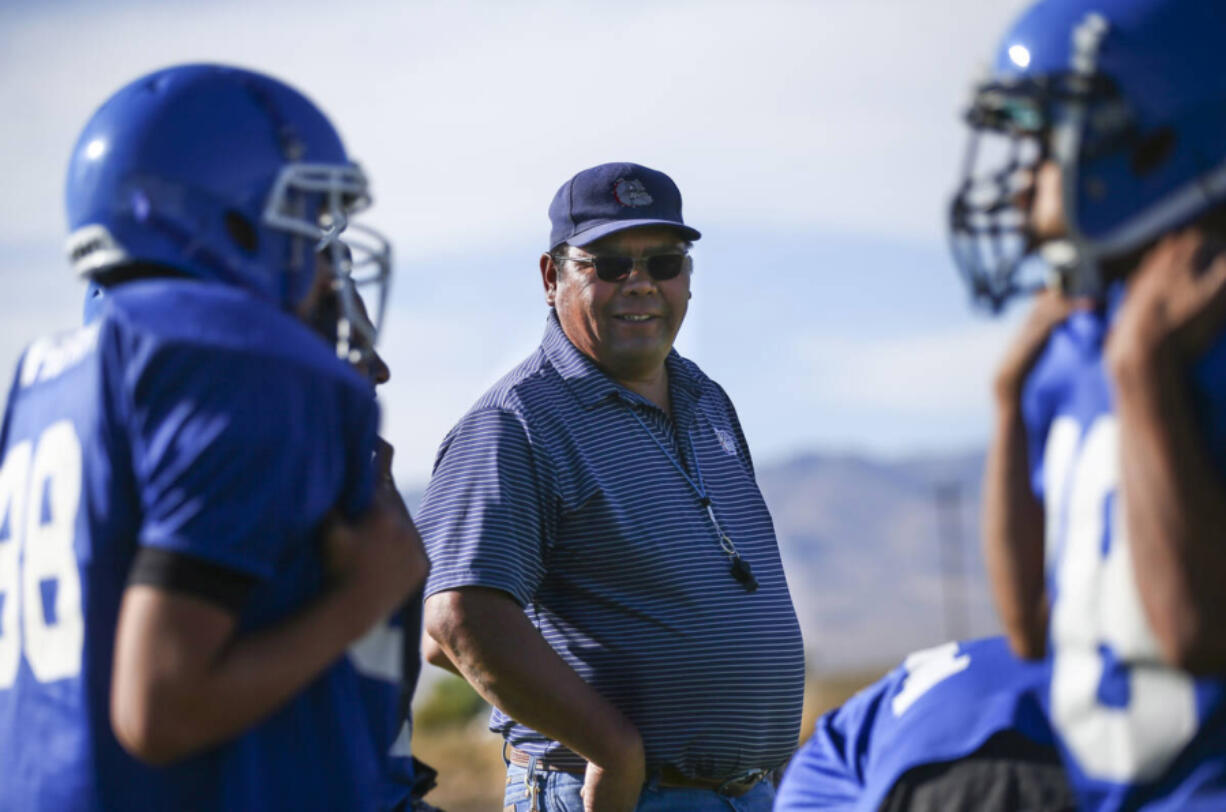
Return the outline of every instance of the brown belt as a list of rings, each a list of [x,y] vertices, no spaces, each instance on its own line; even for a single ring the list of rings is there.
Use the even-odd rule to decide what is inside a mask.
[[[537,756],[536,761],[536,769],[540,770],[553,771],[581,775],[585,773],[585,766],[575,764],[572,759],[563,760],[553,756]],[[509,744],[504,744],[504,757],[513,765],[528,767],[533,756]]]
[[[766,770],[757,770],[729,779],[712,779],[687,776],[671,765],[666,765],[659,769],[659,786],[665,788],[680,788],[709,790],[728,797],[739,797],[747,793],[770,773]],[[542,756],[536,758],[536,769],[582,775],[585,771],[584,767],[578,766],[569,760],[563,761],[551,756]],[[509,762],[518,766],[527,767],[532,759],[531,755],[506,743],[504,753]]]

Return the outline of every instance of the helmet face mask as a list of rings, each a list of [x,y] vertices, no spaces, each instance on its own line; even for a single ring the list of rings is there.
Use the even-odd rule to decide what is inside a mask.
[[[1035,193],[1035,181],[1040,165],[1049,157],[1048,119],[1041,96],[993,84],[981,86],[966,117],[971,130],[964,158],[962,178],[951,202],[949,214],[952,251],[958,266],[975,299],[996,311],[1014,294],[1031,290],[1035,283],[1021,279],[1022,263],[1033,247],[1027,228]]]
[[[1039,238],[1032,229],[1037,180],[1042,164],[1054,161],[1063,177],[1075,177],[1077,163],[1117,149],[1129,127],[1121,99],[1107,76],[1062,73],[1012,81],[989,80],[977,86],[965,118],[970,131],[961,180],[951,200],[949,215],[951,251],[975,301],[996,313],[1012,298],[1053,286],[1070,293],[1095,295],[1099,284],[1085,277],[1085,247],[1079,252],[1074,239]],[[1074,232],[1067,195],[1062,210],[1066,228]],[[1087,128],[1085,118],[1093,118],[1095,125]],[[1075,111],[1092,111],[1092,115],[1078,116]]]
[[[274,183],[262,215],[263,225],[291,234],[293,253],[324,254],[339,308],[335,333],[338,357],[354,363],[362,362],[375,346],[385,310],[391,274],[391,249],[389,241],[374,229],[351,220],[371,203],[366,176],[358,165],[343,166],[291,163],[283,168]],[[359,306],[357,298],[361,294],[366,306]]]
[[[350,225],[351,218],[370,205],[367,177],[348,157],[334,127],[311,101],[276,79],[250,71],[214,65],[186,65],[165,69],[130,83],[105,102],[83,129],[70,163],[66,195],[71,234],[68,241],[70,260],[78,274],[95,279],[123,265],[142,265],[239,287],[288,311],[297,311],[315,284],[320,267],[326,269],[339,301],[338,356],[359,361],[372,351],[381,319],[391,267],[389,242],[372,229]],[[379,299],[370,319],[356,301],[359,282]]]

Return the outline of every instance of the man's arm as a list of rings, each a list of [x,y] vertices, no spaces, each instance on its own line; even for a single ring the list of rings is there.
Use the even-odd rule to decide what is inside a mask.
[[[464,677],[442,648],[427,631],[423,630],[421,645],[421,654],[424,660],[430,664],[459,676]]]
[[[1044,509],[1031,487],[1026,429],[1021,404],[1023,384],[1055,327],[1068,316],[1073,305],[1058,293],[1049,291],[1040,294],[1032,311],[1001,365],[994,384],[995,426],[985,466],[982,527],[984,552],[994,600],[1007,638],[1015,654],[1032,660],[1044,655],[1049,607],[1044,584]]]
[[[237,615],[198,597],[137,583],[126,588],[120,610],[112,674],[111,719],[117,738],[130,753],[151,764],[166,764],[199,752],[235,736],[273,712],[340,656],[350,644],[391,612],[424,581],[429,566],[418,535],[401,504],[381,488],[368,512],[353,525],[335,521],[324,532],[325,553],[333,583],[317,600],[274,627],[236,636]]]
[[[511,597],[500,591],[476,586],[438,592],[425,601],[425,629],[480,694],[518,722],[558,741],[589,762],[583,791],[586,809],[633,810],[645,779],[644,749],[636,726],[588,684],[555,653]]]
[[[1206,268],[1199,234],[1191,232],[1167,238],[1148,255],[1136,272],[1107,345],[1108,368],[1116,390],[1119,425],[1121,490],[1138,591],[1147,616],[1169,663],[1197,674],[1226,674],[1226,588],[1226,480],[1212,464],[1204,438],[1195,423],[1188,378],[1191,361],[1205,351],[1226,320],[1226,259],[1219,258]]]

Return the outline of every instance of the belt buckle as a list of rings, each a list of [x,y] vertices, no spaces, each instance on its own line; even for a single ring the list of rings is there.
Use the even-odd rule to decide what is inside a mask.
[[[764,768],[756,768],[743,771],[724,780],[715,790],[716,794],[727,796],[736,785],[744,785],[742,793],[746,792],[772,771]]]

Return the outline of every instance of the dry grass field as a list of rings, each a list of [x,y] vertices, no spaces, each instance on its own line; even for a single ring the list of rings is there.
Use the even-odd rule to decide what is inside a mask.
[[[426,799],[448,812],[488,812],[501,809],[504,784],[504,766],[501,756],[501,738],[486,730],[487,712],[483,711],[466,719],[446,720],[432,714],[429,724],[418,724],[414,739],[414,754],[438,769],[440,774],[438,786]],[[801,741],[808,738],[818,717],[826,711],[840,704],[860,689],[880,677],[882,671],[837,675],[809,675],[806,685]],[[443,693],[452,704],[458,688],[453,682]]]

